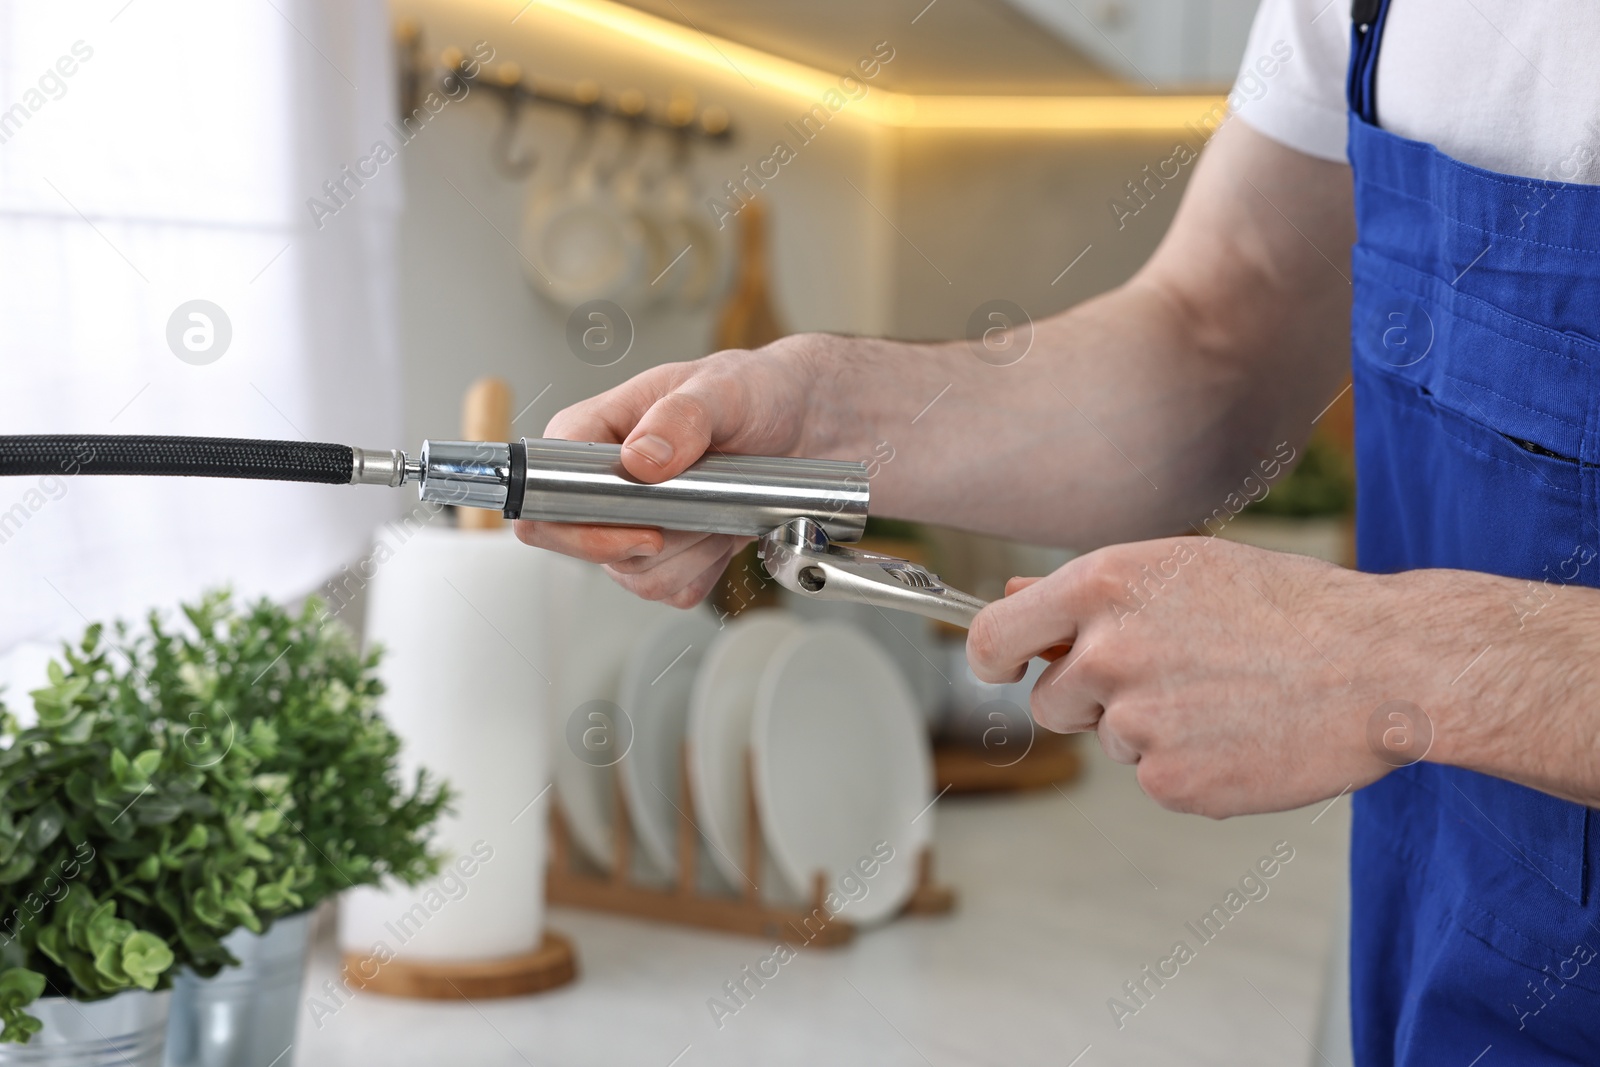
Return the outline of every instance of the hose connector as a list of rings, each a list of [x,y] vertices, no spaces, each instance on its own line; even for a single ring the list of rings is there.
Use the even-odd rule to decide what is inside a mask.
[[[377,450],[352,447],[352,462],[350,484],[364,484],[397,487],[408,481],[408,473],[413,465],[402,450]]]

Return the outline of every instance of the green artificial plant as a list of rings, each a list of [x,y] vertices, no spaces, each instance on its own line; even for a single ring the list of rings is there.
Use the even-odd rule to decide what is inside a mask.
[[[325,602],[312,597],[294,614],[263,599],[240,610],[226,592],[212,592],[185,610],[193,632],[169,632],[153,619],[147,669],[152,680],[161,680],[176,696],[167,713],[187,710],[198,699],[223,707],[241,730],[269,724],[278,743],[261,768],[285,776],[293,802],[291,820],[312,848],[312,877],[300,891],[307,907],[352,886],[375,884],[388,876],[413,885],[438,872],[440,858],[429,850],[430,829],[450,802],[449,788],[419,769],[408,787],[397,772],[401,743],[376,710],[384,689],[376,674],[380,651],[361,652],[345,627],[327,615]]]
[[[90,1000],[132,988],[166,988],[181,965],[207,977],[233,962],[221,939],[238,927],[260,933],[277,917],[311,907],[340,890],[393,877],[412,885],[438,871],[439,857],[428,848],[431,827],[450,801],[448,788],[419,771],[408,787],[398,772],[399,741],[378,715],[377,652],[364,654],[315,599],[293,614],[262,600],[242,610],[218,591],[183,609],[188,626],[173,628],[154,612],[137,636],[119,626],[115,643],[95,624],[50,667],[50,685],[32,694],[38,723],[24,729],[0,707],[0,1031],[0,1041],[25,1041],[39,1028],[26,1006],[45,993]]]
[[[0,1041],[25,1041],[40,1027],[26,1006],[45,993],[92,1001],[124,990],[166,988],[180,962],[208,975],[232,961],[220,939],[239,926],[259,931],[272,917],[302,905],[301,889],[314,877],[307,846],[283,816],[293,803],[285,777],[262,772],[261,761],[277,744],[269,723],[241,731],[213,706],[198,706],[186,720],[162,717],[126,648],[116,660],[100,626],[94,625],[49,668],[49,685],[32,693],[37,721],[24,729],[7,713],[0,720]]]

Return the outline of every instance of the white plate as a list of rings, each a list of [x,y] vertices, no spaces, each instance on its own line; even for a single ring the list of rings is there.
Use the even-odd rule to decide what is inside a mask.
[[[689,769],[698,825],[710,846],[710,859],[732,889],[763,881],[759,871],[746,871],[746,760],[758,688],[765,668],[784,640],[803,629],[805,624],[784,611],[762,610],[745,613],[727,624],[706,655],[691,692],[688,726],[690,749]]]
[[[932,839],[932,769],[926,733],[908,685],[891,659],[863,631],[845,624],[818,624],[786,639],[771,660],[760,683],[751,739],[758,810],[767,844],[790,891],[809,900],[818,872],[845,903],[838,913],[858,924],[880,921],[897,913],[916,888],[920,852]]]
[[[681,615],[675,608],[639,599],[616,584],[599,567],[564,557],[553,557],[559,561],[555,592],[546,608],[559,648],[552,679],[558,690],[550,721],[553,777],[565,820],[577,849],[603,870],[610,870],[614,853],[613,814],[615,767],[632,745],[629,723],[618,714],[619,687],[625,659],[638,637],[652,625]]]
[[[813,622],[829,620],[857,625],[873,637],[897,665],[910,687],[928,731],[935,734],[939,731],[955,678],[948,672],[932,621],[923,617],[849,601],[820,601],[783,589],[782,604],[802,619]]]
[[[676,841],[682,790],[682,755],[692,686],[701,663],[718,633],[718,624],[707,609],[700,608],[659,622],[636,641],[624,666],[619,702],[631,719],[633,728],[633,747],[619,765],[627,807],[640,849],[661,874],[671,877],[677,873]]]

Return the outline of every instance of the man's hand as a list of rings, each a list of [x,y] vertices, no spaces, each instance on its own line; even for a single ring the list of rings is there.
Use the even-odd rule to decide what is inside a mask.
[[[1427,758],[1468,766],[1591,803],[1597,791],[1592,721],[1570,769],[1551,764],[1552,742],[1586,723],[1582,694],[1552,686],[1571,686],[1574,679],[1531,666],[1549,658],[1549,633],[1542,644],[1517,607],[1528,583],[1466,572],[1437,570],[1379,577],[1208,537],[1183,537],[1111,547],[1080,557],[1044,579],[1014,579],[1005,598],[982,611],[969,633],[968,652],[974,671],[985,682],[1013,682],[1033,655],[1067,641],[1073,651],[1047,668],[1032,691],[1032,714],[1046,728],[1064,732],[1094,730],[1108,756],[1135,765],[1142,789],[1166,808],[1216,817],[1293,808],[1358,788],[1424,753],[1396,759],[1371,726],[1381,704],[1400,699],[1421,707],[1435,736]],[[1592,612],[1599,597],[1592,590],[1562,589],[1571,612]]]
[[[678,475],[708,451],[775,456],[795,455],[802,438],[808,397],[818,372],[811,356],[816,339],[799,334],[757,351],[725,351],[697,361],[657,366],[604,393],[559,412],[545,428],[546,438],[622,443],[622,464],[633,477],[653,484]],[[750,539],[658,529],[520,521],[515,524],[517,536],[526,543],[605,565],[612,578],[639,596],[688,608],[707,596],[735,552]]]

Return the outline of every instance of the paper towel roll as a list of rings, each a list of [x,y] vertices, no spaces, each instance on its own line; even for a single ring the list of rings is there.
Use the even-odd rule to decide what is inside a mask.
[[[467,531],[442,528],[421,528],[382,563],[369,586],[368,638],[386,649],[379,672],[385,684],[384,715],[405,743],[403,759],[409,775],[419,765],[448,780],[456,791],[455,814],[442,819],[437,840],[448,855],[444,874],[423,886],[365,887],[347,892],[341,902],[339,942],[343,952],[411,960],[474,960],[508,956],[536,949],[542,938],[547,827],[550,811],[547,722],[552,698],[554,628],[546,621],[551,557],[516,540],[511,530]]]

